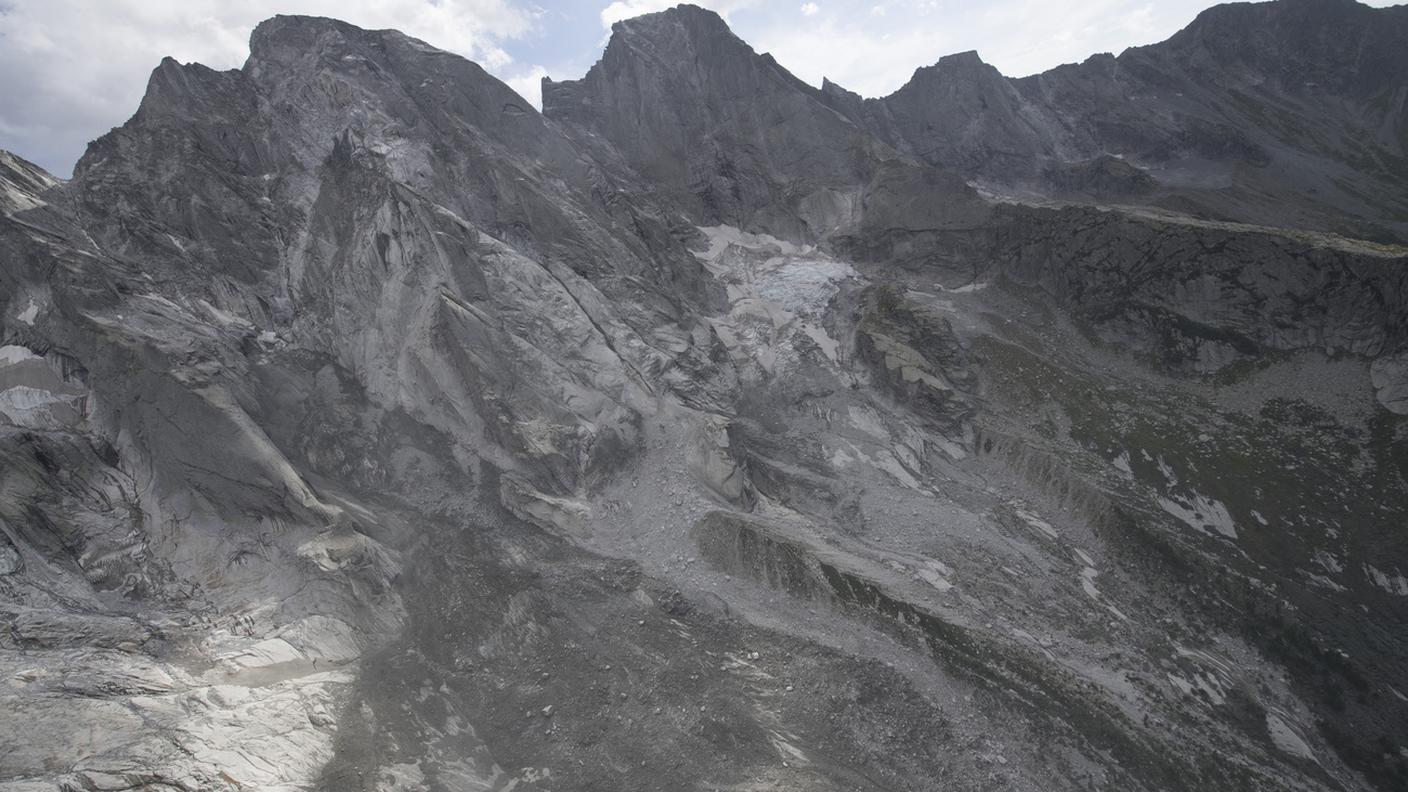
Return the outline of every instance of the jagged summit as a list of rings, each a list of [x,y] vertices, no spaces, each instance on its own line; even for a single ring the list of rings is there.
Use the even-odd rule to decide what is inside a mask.
[[[934,66],[926,67],[921,67],[916,71],[916,75],[929,69],[946,70],[956,70],[962,68],[979,68],[987,65],[982,59],[977,50],[969,50],[942,56]]]
[[[708,60],[752,59],[758,57],[748,44],[736,36],[721,16],[714,11],[690,4],[681,4],[668,9],[618,21],[613,24],[603,55],[583,79],[587,79],[592,73],[619,68],[627,60],[639,60],[669,70],[675,70],[691,61]],[[545,77],[543,81],[544,86],[568,84],[578,81],[555,81]]]
[[[270,68],[307,69],[315,62],[332,68],[338,59],[349,61],[349,65],[373,63],[386,67],[392,64],[407,65],[421,58],[432,60],[441,59],[473,63],[457,55],[436,48],[420,40],[393,29],[367,30],[336,19],[315,16],[277,15],[258,24],[250,35],[250,56],[243,70],[256,78],[261,70]]]
[[[980,201],[956,176],[930,168],[879,141],[829,105],[825,93],[803,83],[767,55],[761,55],[735,36],[716,13],[688,5],[626,21],[616,27],[601,60],[579,81],[544,82],[543,113],[551,119],[602,134],[647,180],[666,189],[705,219],[812,240],[874,222],[912,224],[904,202],[916,201],[932,209],[923,225],[958,225],[975,222],[985,214]],[[874,198],[870,212],[861,211],[869,195]]]
[[[681,35],[696,39],[705,38],[732,39],[741,43],[721,15],[712,10],[688,3],[682,3],[670,8],[617,21],[612,26],[613,35],[620,34],[625,42],[645,41],[662,42],[662,36]]]
[[[388,36],[411,38],[398,31],[365,29],[334,18],[313,15],[277,14],[258,23],[251,32],[249,45],[252,57],[265,57],[275,50],[301,45],[306,49],[315,48],[318,39],[327,37],[370,41],[383,39]]]
[[[364,30],[338,20],[320,17],[279,15],[260,23],[250,35],[250,56],[242,70],[254,80],[271,83],[297,74],[311,76],[321,72],[338,73],[355,81],[370,82],[378,80],[399,83],[407,94],[450,78],[455,82],[455,91],[462,96],[477,94],[482,101],[500,101],[514,104],[519,112],[531,115],[536,113],[523,99],[507,99],[510,89],[473,61],[442,50],[395,30]]]
[[[92,143],[75,169],[74,189],[95,212],[149,229],[144,254],[175,263],[192,255],[213,257],[232,273],[245,273],[267,261],[293,225],[315,209],[316,195],[300,194],[309,180],[337,163],[354,159],[437,199],[459,215],[494,226],[526,223],[527,198],[512,209],[482,199],[530,190],[545,171],[585,192],[592,188],[586,166],[562,137],[548,129],[543,117],[509,87],[472,62],[395,31],[369,31],[329,18],[280,16],[259,25],[251,37],[251,55],[242,69],[218,72],[204,66],[164,60],[153,73],[141,107],[127,123]],[[241,217],[242,227],[235,233],[211,216],[202,195],[222,194],[224,215]],[[160,167],[176,151],[185,152],[184,171],[175,174]],[[169,227],[160,230],[136,218],[160,217]],[[194,248],[171,243],[169,236],[199,242]],[[560,242],[573,235],[560,229]]]

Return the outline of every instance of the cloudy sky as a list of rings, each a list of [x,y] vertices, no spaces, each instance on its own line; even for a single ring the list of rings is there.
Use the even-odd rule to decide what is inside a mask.
[[[133,0],[0,0],[0,146],[33,160],[60,176],[67,176],[87,142],[124,121],[136,108],[151,70],[165,55],[222,69],[237,68],[247,56],[247,34],[258,21],[279,12],[335,16],[364,27],[395,28],[475,60],[537,104],[539,77],[578,78],[599,56],[613,21],[675,5],[674,0]],[[1007,75],[1022,76],[1099,53],[1162,40],[1188,23],[1210,0],[827,0],[694,0],[723,14],[739,35],[808,82],[819,85],[823,76],[867,96],[883,95],[899,87],[915,69],[949,53],[974,49]]]

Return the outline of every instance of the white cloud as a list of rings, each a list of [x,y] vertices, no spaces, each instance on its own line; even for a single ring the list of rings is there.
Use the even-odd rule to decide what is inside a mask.
[[[600,13],[602,26],[609,29],[616,22],[644,14],[662,11],[677,4],[671,0],[617,0],[604,8]]]
[[[1080,3],[1053,3],[1048,0],[990,0],[981,4],[965,0],[827,0],[826,11],[799,25],[794,15],[778,10],[764,15],[761,8],[736,16],[735,31],[758,50],[771,53],[782,65],[810,84],[819,84],[823,76],[866,96],[887,95],[908,80],[916,68],[933,64],[944,55],[976,49],[982,58],[1008,76],[1025,76],[1102,52],[1119,53],[1128,47],[1156,43],[1181,29],[1215,0],[1085,0]],[[1370,5],[1383,6],[1400,0],[1369,0]],[[802,10],[818,5],[820,0],[809,0]]]
[[[550,75],[547,69],[540,65],[534,65],[524,72],[501,78],[512,89],[536,108],[541,110],[542,104],[541,79]]]
[[[219,70],[238,67],[247,56],[248,35],[256,23],[277,13],[333,16],[367,28],[394,28],[475,60],[494,72],[510,70],[513,61],[503,45],[529,32],[537,14],[513,0],[250,0],[234,3],[223,0],[0,0],[0,147],[11,149],[64,176],[87,143],[135,111],[151,71],[166,54],[183,62],[198,61]]]
[[[910,77],[916,67],[933,63],[941,55],[952,51],[958,42],[944,31],[914,26],[893,32],[865,30],[849,22],[828,18],[816,24],[803,26],[776,26],[759,32],[752,42],[757,50],[771,53],[779,63],[806,82],[817,85],[826,77],[848,89],[869,96],[884,95],[896,89]]]
[[[801,7],[801,13],[805,16],[814,16],[821,10],[817,3],[813,2],[806,2]]]

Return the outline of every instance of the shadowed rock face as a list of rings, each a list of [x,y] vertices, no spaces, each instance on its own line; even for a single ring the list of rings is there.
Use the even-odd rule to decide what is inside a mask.
[[[947,58],[884,101],[806,86],[735,37],[715,14],[688,6],[618,24],[601,62],[580,81],[545,84],[545,116],[475,65],[400,34],[307,17],[275,17],[256,28],[247,65],[229,73],[162,60],[133,119],[92,144],[68,183],[0,151],[0,712],[0,789],[363,790],[652,789],[1391,790],[1408,779],[1408,551],[1399,528],[1408,517],[1408,259],[1401,248],[1320,233],[1191,217],[1168,206],[1245,207],[1222,215],[1261,221],[1249,184],[1316,221],[1365,208],[1323,194],[1312,202],[1262,174],[1222,191],[1172,183],[1146,162],[1281,174],[1285,130],[1225,114],[1230,91],[1370,107],[1388,83],[1354,71],[1316,27],[1341,21],[1379,74],[1392,71],[1395,17],[1336,2],[1216,8],[1171,42],[1013,82],[969,54]],[[1136,113],[1100,99],[1165,86],[1171,62],[1202,87],[1173,113]],[[1306,165],[1307,179],[1343,166],[1358,180],[1386,179],[1379,166],[1333,156]],[[1002,181],[1046,192],[1024,205],[991,197]]]

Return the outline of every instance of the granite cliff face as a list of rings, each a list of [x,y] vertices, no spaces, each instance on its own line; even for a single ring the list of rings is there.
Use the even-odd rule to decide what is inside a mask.
[[[275,17],[256,28],[245,67],[227,72],[162,60],[133,119],[92,144],[68,182],[0,152],[0,709],[0,790],[1123,789],[1393,790],[1408,780],[1408,543],[1408,253],[1394,245],[1325,234],[1324,228],[1393,228],[1392,152],[1402,150],[1399,12],[1325,0],[1214,8],[1168,43],[1014,82],[967,54],[946,59],[882,101],[805,85],[733,35],[715,14],[688,6],[619,23],[600,62],[580,81],[545,84],[542,115],[476,65],[400,34],[307,17]],[[1298,183],[1342,174],[1340,191],[1304,194]],[[1355,159],[1348,141],[1373,128],[1372,157]],[[1156,86],[1167,113],[1129,109]]]

